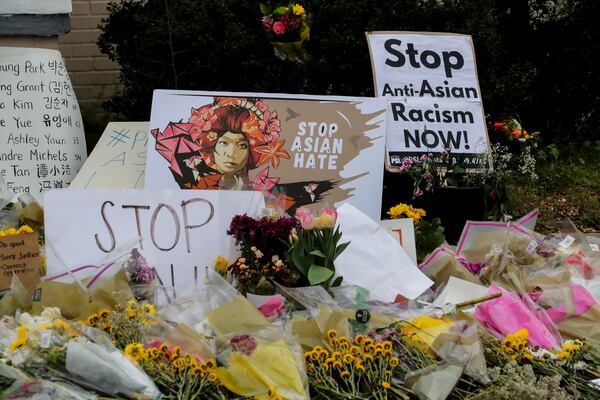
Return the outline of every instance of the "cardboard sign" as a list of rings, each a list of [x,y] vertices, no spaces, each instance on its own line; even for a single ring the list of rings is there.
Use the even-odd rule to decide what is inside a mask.
[[[145,184],[145,188],[232,189],[250,189],[263,192],[267,202],[277,204],[292,215],[299,206],[307,206],[317,211],[325,205],[333,206],[349,202],[373,218],[379,219],[381,199],[385,132],[385,102],[379,99],[338,97],[317,97],[288,95],[171,91],[154,92],[152,109]]]
[[[54,50],[40,49],[14,48],[0,48],[0,174],[6,182],[8,190],[16,194],[23,193],[31,193],[38,201],[42,201],[42,192],[49,189],[67,187],[85,160],[86,150],[85,139],[79,106],[60,52]]]
[[[111,122],[107,126],[91,154],[71,184],[70,188],[91,188],[126,189],[143,188],[148,137],[148,122]]]
[[[369,32],[367,35],[372,62],[376,95],[388,99],[386,134],[387,155],[386,163],[390,168],[399,167],[405,159],[417,160],[423,154],[432,153],[439,156],[443,150],[449,151],[452,163],[460,162],[472,169],[483,167],[483,155],[488,151],[489,143],[478,81],[473,44],[470,36],[440,33],[390,32]]]
[[[10,288],[14,273],[19,279],[25,288],[30,288],[34,287],[40,278],[40,272],[42,268],[42,260],[38,240],[38,235],[35,231],[34,233],[26,233],[0,237],[0,293],[5,290]]]
[[[225,235],[235,214],[257,215],[263,208],[264,202],[261,193],[246,191],[195,191],[68,189],[51,191],[46,194],[45,214],[46,251],[48,273],[53,274],[72,268],[112,261],[137,246],[147,258],[149,264],[157,269],[159,277],[165,285],[184,285],[192,283],[196,280],[201,283],[205,267],[214,265],[214,261],[219,254],[234,260],[235,250],[232,238]]]
[[[412,218],[399,218],[401,219],[385,220],[379,221],[379,225],[389,233],[393,237],[397,240],[414,263],[417,264],[414,225]]]

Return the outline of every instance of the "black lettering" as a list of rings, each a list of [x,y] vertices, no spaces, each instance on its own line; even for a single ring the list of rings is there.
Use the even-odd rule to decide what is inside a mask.
[[[396,61],[389,58],[386,59],[385,64],[394,67],[402,67],[405,63],[405,58],[399,50],[393,46],[400,46],[403,41],[396,39],[389,39],[384,43],[384,47],[387,52],[396,57]]]
[[[452,77],[452,71],[453,69],[457,70],[461,69],[464,65],[464,60],[461,54],[457,51],[452,51],[448,52],[442,52],[443,59],[445,71],[447,77]],[[452,58],[455,62],[450,62]]]

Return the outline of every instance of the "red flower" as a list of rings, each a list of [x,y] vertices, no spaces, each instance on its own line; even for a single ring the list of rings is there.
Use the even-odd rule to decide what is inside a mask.
[[[255,152],[261,154],[256,166],[259,166],[270,162],[273,167],[277,168],[280,162],[280,158],[290,159],[290,156],[286,151],[281,149],[285,143],[285,140],[280,140],[276,142],[272,142],[265,145],[256,147],[254,150]]]
[[[278,21],[273,24],[273,30],[275,34],[279,35],[284,34],[286,30],[286,26],[284,22]]]

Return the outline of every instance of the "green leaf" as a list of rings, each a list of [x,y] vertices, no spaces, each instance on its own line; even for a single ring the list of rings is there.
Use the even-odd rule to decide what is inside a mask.
[[[335,258],[345,250],[350,243],[349,241],[338,246],[335,253]]]
[[[317,249],[312,251],[309,254],[320,257],[324,258],[326,257],[324,253]]]
[[[343,276],[338,276],[333,282],[331,286],[332,287],[336,287],[340,286],[343,280]]]
[[[326,281],[332,277],[334,273],[334,271],[321,266],[316,265],[312,264],[310,268],[308,274],[308,278],[310,285],[317,285]]]
[[[260,3],[260,9],[262,14],[265,15],[270,15],[271,13],[270,8],[266,5],[262,3]]]
[[[276,16],[280,16],[288,13],[288,7],[284,6],[280,6],[274,9],[273,13]]]

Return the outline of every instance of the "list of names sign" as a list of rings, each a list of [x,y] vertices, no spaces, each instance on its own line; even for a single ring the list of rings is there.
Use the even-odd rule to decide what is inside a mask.
[[[58,51],[43,49],[15,48],[0,47],[0,175],[6,183],[7,189],[15,194],[30,193],[39,200],[42,200],[42,193],[49,189],[67,187],[85,161],[86,153],[85,139],[79,106],[61,55]]]

